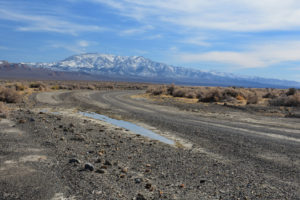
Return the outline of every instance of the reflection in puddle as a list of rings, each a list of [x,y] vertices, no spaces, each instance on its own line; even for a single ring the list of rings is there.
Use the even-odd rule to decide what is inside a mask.
[[[95,113],[79,112],[79,114],[80,114],[87,117],[100,120],[129,130],[137,134],[138,134],[160,141],[164,143],[173,145],[174,143],[175,142],[171,140],[164,137],[149,130],[137,125],[126,121],[113,119],[106,116]]]

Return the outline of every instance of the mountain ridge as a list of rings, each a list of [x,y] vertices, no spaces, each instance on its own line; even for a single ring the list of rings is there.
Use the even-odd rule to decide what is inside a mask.
[[[34,68],[41,68],[56,71],[84,73],[94,75],[105,76],[117,79],[117,78],[132,80],[143,80],[147,82],[176,83],[196,85],[229,86],[258,87],[276,87],[280,88],[295,87],[300,88],[300,83],[295,81],[282,80],[278,79],[273,79],[258,77],[244,77],[229,73],[211,72],[195,69],[182,67],[178,67],[158,62],[156,62],[141,56],[120,56],[108,54],[94,53],[86,53],[71,56],[61,61],[48,63],[22,63]]]

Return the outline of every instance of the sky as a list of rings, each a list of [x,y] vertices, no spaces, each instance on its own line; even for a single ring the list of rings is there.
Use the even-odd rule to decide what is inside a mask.
[[[127,56],[142,56],[152,60],[176,66],[188,67],[202,70],[232,73],[242,75],[284,79],[300,81],[300,0],[294,0],[201,0],[150,0],[29,0],[0,0],[0,60],[6,60],[10,62],[53,62],[62,60],[72,55],[84,53],[100,53]]]

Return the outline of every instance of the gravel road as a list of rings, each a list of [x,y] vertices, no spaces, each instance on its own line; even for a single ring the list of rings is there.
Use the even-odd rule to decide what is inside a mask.
[[[35,139],[35,143],[29,144],[32,148],[45,143],[45,137],[50,147],[44,144],[43,149],[49,160],[56,160],[56,170],[51,167],[45,167],[46,177],[50,174],[54,174],[51,180],[56,181],[58,185],[63,185],[65,189],[58,191],[55,186],[49,187],[53,189],[52,199],[58,198],[57,194],[74,199],[300,199],[300,120],[296,118],[289,118],[266,116],[217,105],[199,105],[196,110],[190,111],[188,103],[184,108],[172,105],[164,104],[138,96],[142,91],[70,91],[55,93],[39,93],[32,98],[32,110],[23,109],[15,111],[15,118],[11,120],[15,123],[17,128]],[[78,116],[72,109],[94,112],[139,124],[171,139],[178,141],[177,145],[173,146],[141,137],[103,122],[99,122]],[[37,111],[45,108],[51,109],[59,112],[59,123],[55,113],[45,113],[41,114]],[[85,165],[88,161],[94,168],[92,172],[80,171]],[[75,168],[68,163],[71,158],[81,160],[80,164],[76,164]],[[17,123],[24,118],[35,119],[34,124],[28,120],[23,124]],[[98,156],[101,161],[97,174],[96,169]],[[10,157],[1,155],[4,163]],[[110,162],[111,166],[105,167],[106,159]],[[7,184],[2,177],[1,186]],[[44,123],[50,132],[45,131]],[[69,123],[74,126],[70,131]],[[3,170],[7,170],[7,166],[2,166]],[[7,188],[6,197],[10,194]],[[38,133],[32,135],[35,129]],[[43,136],[38,136],[41,131]],[[83,142],[79,142],[83,136]],[[84,183],[79,185],[80,180]]]

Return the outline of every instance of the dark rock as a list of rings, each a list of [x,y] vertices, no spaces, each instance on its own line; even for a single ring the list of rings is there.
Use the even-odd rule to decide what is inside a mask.
[[[110,163],[107,159],[104,164],[104,165],[111,166],[112,165],[111,162]]]
[[[101,169],[98,169],[94,172],[98,173],[103,174],[105,173],[105,170]]]
[[[136,200],[146,200],[146,199],[142,194],[138,194],[136,197]]]
[[[202,183],[202,184],[206,182],[206,180],[202,179],[201,181],[200,179],[200,183]]]
[[[34,118],[30,118],[30,122],[34,122],[36,120]]]
[[[136,184],[138,184],[142,182],[143,180],[140,178],[136,178],[134,179]]]
[[[152,184],[151,183],[147,183],[145,187],[146,189],[150,189],[152,186]]]
[[[95,162],[96,163],[101,163],[101,159],[99,158],[97,158]]]
[[[19,121],[20,124],[24,124],[26,121],[27,120],[21,119]]]
[[[69,163],[80,164],[80,161],[78,159],[74,158],[71,158],[73,159],[69,159]]]
[[[53,143],[48,141],[46,141],[42,143],[43,146],[50,147],[55,147],[57,146]]]
[[[86,163],[84,167],[85,170],[93,171],[94,170],[94,166],[90,163]]]

